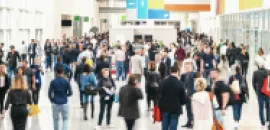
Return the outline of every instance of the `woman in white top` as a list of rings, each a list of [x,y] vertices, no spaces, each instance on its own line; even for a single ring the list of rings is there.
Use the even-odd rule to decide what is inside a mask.
[[[266,59],[265,58],[264,52],[262,48],[259,48],[258,51],[257,55],[255,57],[255,64],[258,69],[259,67],[259,63],[264,63]]]
[[[227,83],[230,72],[229,74],[229,63],[225,55],[222,55],[220,59],[220,61],[217,67],[219,68],[221,72],[220,71],[221,80],[222,78],[225,82],[226,83]]]
[[[210,130],[212,129],[213,119],[213,112],[211,104],[210,97],[208,92],[204,91],[207,87],[207,83],[205,79],[203,78],[197,78],[195,81],[195,89],[197,92],[193,94],[192,99],[192,107],[194,119],[194,123],[193,130]]]
[[[181,73],[185,73],[185,69],[186,71],[185,66],[185,65],[190,64],[192,64],[192,70],[195,71],[197,70],[197,66],[195,60],[192,58],[191,57],[190,52],[188,52],[185,59],[184,59],[181,69]]]
[[[168,55],[171,60],[171,65],[172,67],[175,63],[175,52],[176,50],[175,45],[176,44],[172,43],[170,45],[170,53],[169,51]]]

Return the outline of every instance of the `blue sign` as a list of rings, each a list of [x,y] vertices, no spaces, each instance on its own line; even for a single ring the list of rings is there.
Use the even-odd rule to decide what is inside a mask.
[[[162,9],[149,9],[148,12],[148,19],[170,19],[170,12],[166,11]]]
[[[137,16],[138,19],[147,19],[148,17],[148,0],[138,0]]]
[[[126,0],[126,8],[129,9],[136,9],[137,7],[137,0]]]

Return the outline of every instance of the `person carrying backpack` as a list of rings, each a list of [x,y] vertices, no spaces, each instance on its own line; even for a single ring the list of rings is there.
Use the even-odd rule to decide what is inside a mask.
[[[235,93],[235,104],[232,105],[233,109],[233,115],[235,123],[235,126],[238,127],[238,123],[239,123],[241,117],[242,107],[243,103],[247,103],[247,100],[249,96],[247,83],[245,77],[241,75],[241,68],[240,66],[236,66],[235,70],[236,74],[231,76],[229,79],[229,86],[230,84],[231,88],[233,87],[239,87],[237,88],[241,91]]]
[[[232,105],[234,102],[234,96],[230,88],[221,80],[220,75],[220,70],[218,68],[214,68],[211,72],[211,76],[214,80],[213,89],[214,94],[216,97],[216,98],[218,105],[216,108],[214,108],[216,116],[216,118],[222,125],[224,128],[224,117],[226,114],[226,110],[228,105]]]
[[[258,62],[258,65],[259,69],[253,73],[252,84],[254,89],[256,93],[258,98],[259,108],[259,114],[262,127],[265,127],[265,123],[266,123],[265,119],[265,115],[264,110],[266,107],[266,117],[268,117],[267,119],[269,120],[269,104],[269,100],[270,98],[263,93],[262,91],[262,87],[264,83],[264,81],[267,76],[267,71],[264,66],[264,62]]]

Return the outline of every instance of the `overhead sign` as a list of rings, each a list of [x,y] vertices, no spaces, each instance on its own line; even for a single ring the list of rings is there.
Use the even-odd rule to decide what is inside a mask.
[[[137,0],[126,0],[126,8],[129,9],[136,9],[137,7]]]
[[[151,19],[170,19],[170,12],[163,10],[149,9],[148,12],[148,18]]]
[[[148,13],[148,0],[138,0],[138,6],[137,11],[138,19],[147,19]]]

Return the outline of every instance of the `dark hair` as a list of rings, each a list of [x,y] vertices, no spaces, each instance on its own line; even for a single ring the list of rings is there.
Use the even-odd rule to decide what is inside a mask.
[[[27,60],[23,60],[22,62],[28,64],[28,61]]]
[[[222,71],[218,68],[213,68],[212,71],[215,71],[219,73]]]
[[[83,72],[90,73],[91,71],[91,67],[89,65],[85,64],[83,66]]]
[[[195,78],[200,78],[202,75],[202,73],[198,71],[198,72],[195,73]]]
[[[152,62],[149,62],[149,70],[151,71],[155,71],[156,67],[156,63],[154,61],[150,61]]]
[[[136,85],[136,81],[137,79],[136,75],[132,74],[129,76],[128,83],[130,85],[134,85],[135,86]]]
[[[171,73],[177,73],[179,70],[178,66],[176,65],[175,65],[171,67]]]
[[[57,62],[62,62],[62,56],[58,56],[57,58]]]
[[[166,49],[165,47],[163,51],[167,53],[169,52],[169,50],[166,46]]]
[[[88,58],[84,56],[82,59],[82,63],[85,63],[87,59]]]
[[[241,68],[238,64],[235,69],[237,75],[241,75]]]
[[[190,58],[191,53],[189,51],[188,53],[187,51],[186,58]]]
[[[56,73],[58,74],[62,74],[64,71],[64,70],[63,66],[58,66],[56,69]]]

